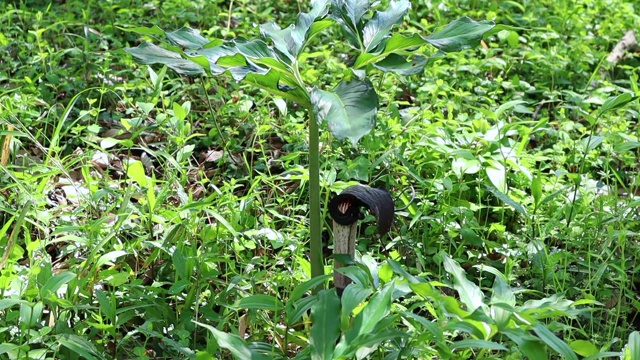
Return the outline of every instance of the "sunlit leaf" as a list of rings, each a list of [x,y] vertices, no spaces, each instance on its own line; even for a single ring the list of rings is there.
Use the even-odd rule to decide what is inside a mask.
[[[367,80],[362,81],[358,80],[354,80],[349,82],[342,82],[332,91],[327,91],[314,88],[311,92],[311,101],[316,118],[319,123],[326,121],[331,132],[336,138],[341,140],[347,138],[355,145],[361,137],[365,135],[371,131],[375,125],[378,105],[378,97],[371,83]]]
[[[145,42],[134,48],[125,48],[124,50],[132,55],[139,63],[148,65],[153,64],[162,64],[167,66],[182,75],[200,75],[205,73],[204,69],[199,65],[188,59],[183,59],[180,54],[160,47],[149,42]]]
[[[472,312],[478,308],[484,308],[484,295],[478,286],[467,279],[464,271],[457,262],[444,253],[442,253],[443,261],[445,269],[454,279],[454,287],[459,294],[461,300],[467,307],[467,311]]]
[[[575,340],[569,344],[572,349],[579,355],[585,357],[597,354],[599,350],[592,342],[584,340]]]
[[[485,168],[486,173],[490,181],[496,189],[504,193],[508,192],[507,191],[506,170],[503,165],[494,161],[492,165]]]
[[[141,187],[147,187],[149,182],[146,176],[145,172],[144,167],[141,161],[131,161],[127,167],[127,176],[134,181]]]

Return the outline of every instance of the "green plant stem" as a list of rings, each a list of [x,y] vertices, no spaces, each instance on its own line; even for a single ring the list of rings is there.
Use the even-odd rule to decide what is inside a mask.
[[[319,132],[318,125],[311,106],[307,107],[309,118],[309,196],[310,218],[310,253],[311,271],[312,277],[322,276],[324,272],[322,253],[322,230],[320,201],[319,162]]]

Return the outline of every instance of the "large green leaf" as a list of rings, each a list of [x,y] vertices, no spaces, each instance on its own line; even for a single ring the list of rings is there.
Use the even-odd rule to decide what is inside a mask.
[[[500,277],[496,277],[493,286],[493,292],[491,300],[491,315],[499,329],[502,329],[507,327],[512,314],[507,308],[514,307],[516,303],[515,299],[515,295],[513,291],[505,281]],[[496,306],[496,304],[504,305],[508,306]]]
[[[331,16],[333,18],[340,24],[342,31],[348,42],[353,48],[363,51],[362,32],[363,23],[362,19],[365,13],[369,10],[371,5],[369,0],[333,0]]]
[[[185,49],[191,50],[195,49],[199,49],[210,43],[211,41],[201,36],[198,30],[193,29],[186,26],[172,32],[167,32],[166,35],[170,42]]]
[[[203,67],[187,59],[183,59],[180,54],[163,48],[148,42],[145,42],[134,48],[125,48],[124,50],[132,55],[137,62],[147,65],[154,64],[164,64],[178,73],[184,75],[200,75],[205,73]]]
[[[318,295],[318,302],[311,308],[311,317],[312,321],[311,334],[309,341],[311,348],[311,358],[314,360],[328,360],[333,359],[333,354],[336,342],[340,334],[340,300],[337,295],[335,289],[321,291]]]
[[[484,35],[495,27],[495,23],[491,21],[475,21],[467,17],[463,17],[450,23],[440,31],[425,38],[426,40],[441,51],[446,53],[451,52],[460,51],[478,46]]]
[[[306,44],[309,37],[309,30],[316,19],[324,17],[328,11],[328,0],[311,0],[312,10],[308,13],[299,13],[295,23],[282,30],[278,25],[272,22],[265,24],[261,26],[261,33],[273,42],[275,48],[290,61],[293,61],[300,53]]]
[[[404,0],[400,0],[398,1],[391,1],[386,11],[382,12],[377,11],[371,20],[366,23],[362,31],[363,44],[366,52],[374,52],[385,40],[389,38],[389,33],[394,25],[398,24],[411,7],[410,1]]]
[[[326,120],[330,131],[337,138],[341,140],[347,138],[355,145],[361,137],[365,135],[371,131],[375,125],[378,102],[378,97],[370,81],[366,80],[354,80],[349,82],[342,82],[332,91],[327,91],[314,88],[311,92],[311,102],[313,106],[313,110],[318,122],[321,123]]]

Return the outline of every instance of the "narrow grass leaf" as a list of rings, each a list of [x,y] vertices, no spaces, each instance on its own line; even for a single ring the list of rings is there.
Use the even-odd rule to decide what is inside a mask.
[[[541,200],[542,200],[542,183],[541,178],[540,176],[536,176],[532,178],[531,187],[531,193],[534,199],[534,203],[537,207],[539,205]]]
[[[625,350],[625,360],[627,359],[631,360],[640,359],[640,332],[635,331],[630,334],[627,346]]]
[[[485,189],[491,193],[504,203],[509,206],[510,206],[519,213],[526,216],[528,214],[525,208],[514,200],[510,198],[507,194],[493,187],[485,185]]]
[[[553,349],[566,359],[571,360],[578,360],[577,355],[569,345],[554,334],[546,327],[540,323],[536,323],[532,328],[536,334],[545,344]]]
[[[164,30],[163,30],[156,25],[155,25],[151,27],[123,27],[117,26],[117,28],[123,31],[128,32],[133,32],[142,35],[157,35],[161,36],[165,34]]]
[[[313,278],[295,287],[293,291],[290,293],[288,302],[294,302],[301,298],[304,294],[310,291],[320,285],[324,283],[327,279],[331,277],[331,275],[324,275],[317,277]]]
[[[314,296],[303,298],[290,305],[287,306],[286,311],[286,320],[287,324],[291,327],[298,321],[302,318],[303,314],[306,314],[309,309],[316,303],[318,297]]]
[[[472,339],[466,339],[459,341],[453,342],[451,346],[453,350],[454,349],[474,348],[479,349],[487,349],[501,351],[506,351],[509,349],[504,346],[500,344],[493,342],[484,340]]]
[[[84,359],[90,360],[97,359],[104,359],[97,350],[93,344],[84,338],[73,334],[63,334],[56,336],[57,341],[63,346],[67,348],[75,353]]]

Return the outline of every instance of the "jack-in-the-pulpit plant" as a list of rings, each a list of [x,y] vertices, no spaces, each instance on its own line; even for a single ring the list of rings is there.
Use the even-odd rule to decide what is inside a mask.
[[[507,27],[497,26],[491,21],[475,21],[465,17],[453,21],[436,33],[407,35],[391,32],[400,25],[411,8],[409,0],[390,1],[384,10],[374,9],[381,4],[367,0],[311,0],[309,12],[298,14],[295,23],[283,29],[273,22],[260,26],[260,36],[252,39],[240,38],[229,40],[203,38],[198,31],[187,27],[168,33],[157,27],[127,29],[144,35],[167,38],[161,46],[146,42],[134,48],[125,48],[140,64],[163,64],[183,75],[231,76],[237,81],[254,85],[273,95],[296,103],[305,108],[309,117],[309,172],[310,246],[312,277],[324,274],[321,247],[321,216],[319,174],[319,126],[326,122],[328,128],[336,139],[348,139],[354,144],[374,128],[379,105],[377,93],[367,76],[373,71],[388,72],[402,76],[420,74],[431,58],[439,57],[448,52],[459,51],[477,46],[483,38]],[[337,25],[342,37],[327,37],[325,41],[348,44],[351,51],[348,55],[353,62],[348,73],[335,74],[346,78],[336,80],[336,84],[312,83],[305,76],[301,55],[313,37],[320,37]],[[433,45],[437,50],[428,55],[426,45]]]

